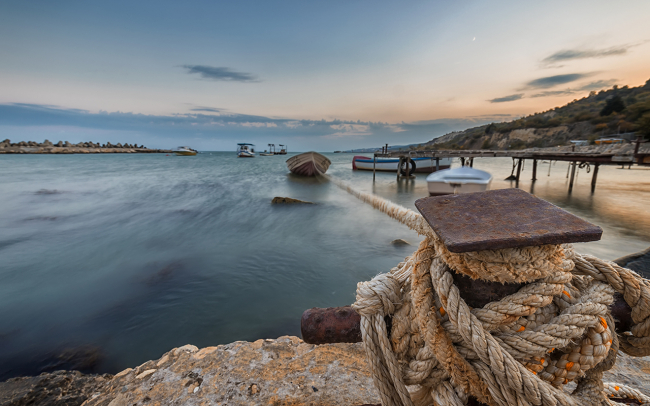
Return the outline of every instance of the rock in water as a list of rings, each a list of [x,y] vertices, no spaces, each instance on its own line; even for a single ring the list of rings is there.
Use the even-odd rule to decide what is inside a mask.
[[[313,204],[312,202],[304,201],[287,197],[276,197],[272,199],[272,204]]]
[[[58,371],[50,374],[44,373],[38,376],[15,378],[0,383],[0,405],[11,406],[35,405],[44,406],[79,406],[100,389],[110,382],[112,375],[84,375],[76,371]]]
[[[409,242],[403,239],[396,239],[392,241],[391,240],[391,244],[395,246],[400,246],[411,245]]]

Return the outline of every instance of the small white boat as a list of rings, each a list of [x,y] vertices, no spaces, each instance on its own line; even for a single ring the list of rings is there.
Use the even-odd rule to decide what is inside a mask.
[[[377,158],[375,164],[372,157],[354,156],[352,162],[353,170],[367,170],[372,171],[374,165],[376,171],[380,171],[397,172],[399,162],[399,158]],[[412,161],[410,173],[430,173],[436,171],[436,159],[421,157],[411,158]],[[438,167],[441,169],[448,169],[452,162],[452,158],[440,158]],[[413,170],[413,166],[415,166],[415,170]]]
[[[198,151],[186,146],[181,146],[174,150],[175,155],[182,156],[192,156],[197,155]]]
[[[296,155],[290,158],[286,161],[288,169],[295,174],[305,176],[314,176],[324,174],[330,166],[331,162],[328,158],[318,153],[312,151]]]
[[[238,143],[237,154],[238,157],[242,158],[246,158],[255,157],[254,144],[246,143]]]
[[[432,196],[480,192],[488,190],[492,180],[492,175],[488,172],[468,167],[460,167],[460,168],[441,170],[428,175],[426,179],[427,181],[429,195]]]

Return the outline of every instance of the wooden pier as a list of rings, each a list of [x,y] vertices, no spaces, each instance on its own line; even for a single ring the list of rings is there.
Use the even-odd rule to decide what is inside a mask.
[[[634,165],[650,166],[650,153],[639,154],[640,140],[637,140],[634,155],[617,155],[613,153],[556,152],[546,151],[519,151],[497,150],[435,150],[423,151],[419,150],[405,151],[389,151],[387,146],[380,151],[374,153],[373,159],[376,163],[377,158],[400,158],[397,175],[399,179],[402,176],[399,169],[405,161],[411,158],[430,157],[435,163],[438,170],[440,158],[459,158],[463,166],[473,166],[474,158],[503,157],[513,159],[513,180],[519,182],[523,165],[525,160],[532,160],[532,181],[537,180],[537,167],[538,161],[562,161],[570,163],[566,177],[570,176],[569,185],[569,192],[572,192],[576,172],[576,168],[583,168],[589,166],[593,166],[591,186],[592,193],[595,189],[600,165],[618,165],[630,167]],[[406,177],[410,176],[409,165],[406,165]],[[375,171],[373,166],[373,181],[375,178]]]

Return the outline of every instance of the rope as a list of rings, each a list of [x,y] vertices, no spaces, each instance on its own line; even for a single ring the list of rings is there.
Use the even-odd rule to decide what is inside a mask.
[[[614,405],[610,397],[634,399],[650,406],[650,398],[627,386],[602,382],[603,372],[614,366],[617,350],[633,356],[650,356],[650,282],[630,270],[592,256],[577,254],[570,245],[551,245],[454,254],[448,251],[421,215],[377,196],[355,190],[343,181],[327,176],[333,183],[425,237],[415,252],[391,270],[357,286],[357,298],[352,307],[361,315],[361,330],[374,381],[384,405],[465,405],[471,396],[488,405]],[[479,308],[471,308],[462,298],[452,276],[452,271],[488,281],[506,283],[526,283],[518,292]],[[628,333],[617,335],[609,308],[619,292],[632,309],[633,326]],[[385,321],[386,316],[392,317],[392,328],[389,337]],[[576,388],[570,394],[564,387],[570,382],[577,382]]]

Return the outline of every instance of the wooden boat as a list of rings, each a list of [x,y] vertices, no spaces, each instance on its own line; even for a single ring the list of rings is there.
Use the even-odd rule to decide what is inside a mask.
[[[488,172],[468,167],[461,167],[459,168],[442,170],[430,174],[426,177],[428,190],[430,196],[479,192],[488,190],[493,176]]]
[[[311,151],[293,156],[286,161],[288,169],[295,174],[305,176],[314,176],[324,174],[330,166],[331,162],[328,158],[318,153]]]
[[[372,158],[363,156],[354,156],[352,163],[353,170],[365,170],[372,171],[374,166],[376,171],[398,172],[399,158],[377,158],[375,163]],[[422,157],[417,157],[415,158],[411,158],[412,161],[410,173],[430,173],[436,171],[436,160],[434,159]],[[449,168],[452,162],[452,158],[440,158],[438,166],[440,170]],[[415,166],[415,170],[413,170],[413,166]]]

